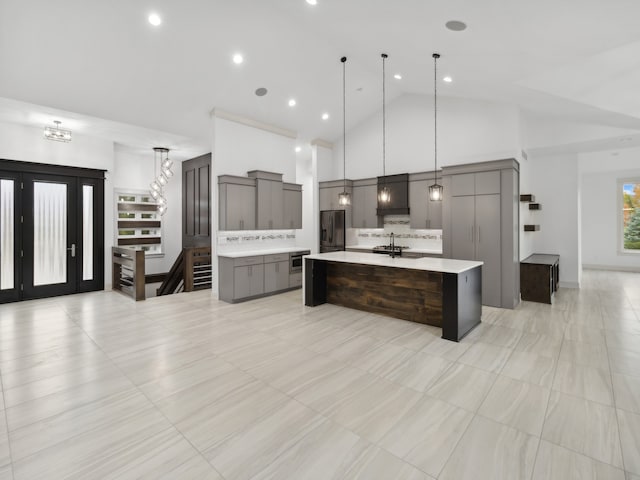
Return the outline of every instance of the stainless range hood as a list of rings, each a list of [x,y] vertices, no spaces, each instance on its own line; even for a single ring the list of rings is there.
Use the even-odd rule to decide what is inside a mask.
[[[383,186],[390,188],[391,198],[390,203],[384,204],[378,201],[376,212],[378,216],[391,215],[404,215],[409,214],[409,174],[399,174],[383,177],[378,177],[378,195]]]

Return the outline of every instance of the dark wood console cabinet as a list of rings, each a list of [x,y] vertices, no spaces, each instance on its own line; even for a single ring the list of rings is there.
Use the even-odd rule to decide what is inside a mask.
[[[553,295],[557,291],[559,282],[559,255],[551,254],[533,254],[520,262],[520,277],[521,299],[525,301],[530,301],[551,304],[553,299]]]

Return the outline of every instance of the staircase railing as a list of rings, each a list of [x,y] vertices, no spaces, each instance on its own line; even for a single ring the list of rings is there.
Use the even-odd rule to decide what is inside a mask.
[[[129,247],[112,247],[112,289],[120,291],[132,297],[135,301],[145,300],[145,252]]]
[[[212,280],[211,251],[211,247],[189,247],[182,250],[161,285],[157,290],[157,296],[179,293],[183,291],[188,292],[207,288],[211,288]]]

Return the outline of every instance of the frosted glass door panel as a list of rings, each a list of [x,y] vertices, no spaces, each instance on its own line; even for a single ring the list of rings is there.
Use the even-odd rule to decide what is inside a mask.
[[[94,221],[93,218],[93,191],[94,187],[91,185],[82,185],[83,208],[82,213],[82,233],[83,237],[82,250],[82,280],[93,280],[93,247],[94,249],[93,226]]]
[[[14,255],[15,251],[14,238],[14,188],[15,184],[14,180],[0,179],[0,290],[9,290],[14,288]]]
[[[34,224],[34,232],[33,285],[36,286],[63,283],[67,283],[67,185],[63,183],[54,183],[34,182],[33,186]]]

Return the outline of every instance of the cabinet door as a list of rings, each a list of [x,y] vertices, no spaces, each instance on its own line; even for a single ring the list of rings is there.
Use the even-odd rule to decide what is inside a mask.
[[[475,173],[470,173],[468,174],[457,174],[451,176],[451,196],[464,196],[475,195]]]
[[[333,195],[333,188],[319,188],[319,205],[321,211],[328,210],[332,210],[331,196]]]
[[[480,172],[475,174],[475,195],[494,194],[499,194],[501,190],[500,187],[501,180],[500,179],[500,171],[491,171],[487,172]]]
[[[366,228],[365,211],[366,195],[365,186],[357,186],[353,188],[352,201],[352,228]]]
[[[226,184],[226,197],[224,200],[224,206],[226,213],[226,224],[221,227],[227,230],[248,230],[255,229],[255,187],[244,185]]]
[[[268,229],[272,228],[273,221],[272,214],[272,190],[274,182],[269,180],[259,179],[257,181],[257,190],[256,211],[257,229]]]
[[[428,200],[428,229],[442,229],[442,200],[436,201]]]
[[[429,182],[426,180],[421,180],[419,181],[413,181],[409,182],[409,197],[410,219],[410,226],[414,229],[422,229],[429,228],[429,217],[428,213],[429,207],[428,190]]]
[[[264,293],[264,265],[253,265],[248,267],[249,269],[250,293],[252,296],[259,295]]]
[[[364,228],[378,228],[380,226],[379,218],[376,212],[377,210],[377,185],[368,185],[363,188],[364,199],[363,210]]]
[[[283,261],[275,264],[276,266],[276,280],[277,278],[276,285],[278,291],[283,290],[289,288],[289,261]]]
[[[501,241],[500,194],[493,195],[477,195],[475,200],[476,220],[476,260],[485,262],[482,268],[482,304],[487,305],[501,307]]]
[[[451,254],[451,258],[463,260],[475,260],[474,223],[474,219],[475,215],[474,210],[474,196],[451,197],[451,223],[452,227],[451,236],[451,243],[452,247]]]
[[[274,181],[270,181],[271,186],[270,191],[269,206],[271,214],[268,225],[268,229],[280,229],[285,227],[284,223],[283,208],[283,187],[282,182]]]
[[[293,190],[284,190],[283,193],[284,204],[283,209],[284,215],[283,228],[292,229],[302,229],[302,192]]]
[[[264,264],[264,292],[269,293],[278,290],[278,284],[277,271],[278,262],[274,263],[268,263]]]
[[[251,287],[250,276],[249,274],[251,266],[243,266],[239,267],[234,267],[234,288],[233,299],[239,299],[247,297],[251,295]]]

